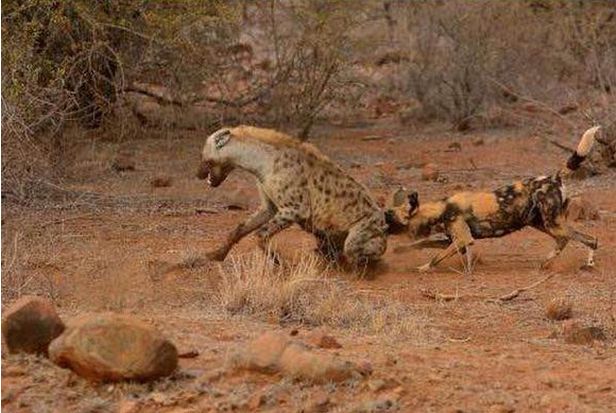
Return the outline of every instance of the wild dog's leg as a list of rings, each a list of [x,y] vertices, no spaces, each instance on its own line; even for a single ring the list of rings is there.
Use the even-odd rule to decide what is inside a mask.
[[[465,251],[467,258],[471,257],[470,252],[470,247],[474,242],[470,229],[467,223],[461,218],[459,218],[450,225],[447,231],[451,234],[453,241],[449,247],[437,255],[429,262],[417,268],[421,272],[425,272],[435,266],[442,261],[450,257],[456,253]]]
[[[297,221],[297,214],[294,210],[282,209],[276,213],[274,217],[257,231],[258,241],[259,247],[272,259],[278,264],[280,263],[279,254],[269,249],[269,243],[272,237],[279,232],[287,228]]]
[[[541,269],[547,269],[560,254],[567,245],[570,239],[570,232],[566,226],[563,226],[557,223],[553,224],[555,225],[539,229],[551,236],[555,240],[556,244],[555,248],[551,251],[541,265]]]
[[[414,249],[423,249],[430,248],[441,249],[445,249],[451,245],[452,241],[446,235],[441,233],[437,233],[410,243],[396,247],[393,252],[400,253],[404,253],[410,251]]]
[[[206,255],[210,260],[219,261],[223,261],[232,247],[244,237],[258,228],[264,225],[274,217],[276,213],[275,207],[270,203],[268,203],[245,221],[237,226],[227,237],[227,239],[223,245],[217,249],[206,254]]]
[[[344,243],[343,252],[345,257],[350,264],[354,266],[356,270],[364,271],[368,265],[378,260],[384,254],[387,244],[384,228],[384,223],[371,219],[366,219],[355,224],[350,230]]]
[[[595,264],[594,257],[595,250],[598,248],[598,240],[597,238],[578,231],[570,227],[569,226],[569,230],[571,238],[585,245],[588,249],[588,255],[587,260],[586,267],[594,267]]]

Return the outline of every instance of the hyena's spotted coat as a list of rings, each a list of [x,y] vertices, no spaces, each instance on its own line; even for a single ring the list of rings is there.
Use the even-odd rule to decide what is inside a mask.
[[[310,144],[304,143],[274,130],[245,126],[222,128],[208,137],[202,152],[202,161],[198,176],[202,179],[207,179],[211,186],[218,187],[235,167],[245,170],[255,175],[262,202],[261,208],[246,221],[240,224],[231,232],[223,245],[208,254],[209,259],[223,260],[234,244],[251,232],[257,231],[260,246],[266,250],[269,239],[280,231],[296,223],[317,238],[318,250],[332,258],[344,257],[352,265],[362,266],[379,259],[386,249],[385,221],[383,212],[364,187],[348,175]]]
[[[475,239],[500,237],[529,226],[537,229],[551,236],[556,242],[556,246],[541,266],[546,267],[561,253],[570,240],[575,240],[590,248],[586,266],[594,266],[594,253],[598,245],[597,239],[574,229],[567,224],[565,216],[568,202],[563,180],[571,172],[577,169],[591,150],[598,127],[593,127],[585,132],[576,151],[568,160],[566,166],[554,175],[530,178],[497,189],[492,192],[461,192],[440,201],[426,203],[420,205],[417,193],[412,191],[407,197],[396,195],[393,207],[386,212],[387,221],[391,232],[407,230],[414,236],[427,236],[435,229],[446,234],[447,238],[430,237],[414,245],[446,248],[428,263],[419,268],[422,272],[429,269],[458,251],[465,253],[470,268],[471,258],[470,247]]]

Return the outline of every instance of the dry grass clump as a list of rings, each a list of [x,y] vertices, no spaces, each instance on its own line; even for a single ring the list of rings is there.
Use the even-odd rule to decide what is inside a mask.
[[[221,280],[215,295],[216,303],[220,309],[232,315],[252,316],[262,320],[318,326],[324,325],[335,328],[350,329],[370,334],[388,334],[413,336],[423,334],[425,329],[421,319],[410,307],[391,299],[370,297],[360,293],[347,281],[335,276],[329,276],[316,256],[307,254],[299,255],[293,263],[285,266],[277,266],[260,251],[248,255],[233,258],[228,266],[220,266]]]
[[[548,319],[555,320],[563,320],[568,319],[572,317],[572,303],[564,297],[558,297],[551,300],[546,307],[546,315]]]

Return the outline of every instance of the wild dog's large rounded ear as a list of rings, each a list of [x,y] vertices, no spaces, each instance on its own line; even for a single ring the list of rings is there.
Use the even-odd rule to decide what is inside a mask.
[[[415,191],[414,191],[408,194],[408,200],[410,211],[412,211],[419,207],[419,197],[417,192]]]
[[[220,149],[226,145],[230,139],[231,137],[231,131],[228,129],[223,129],[216,134],[214,138],[214,144],[216,148],[216,149]]]

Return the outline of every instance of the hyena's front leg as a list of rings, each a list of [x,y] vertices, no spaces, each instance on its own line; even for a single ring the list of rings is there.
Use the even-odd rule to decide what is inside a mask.
[[[384,225],[378,221],[370,220],[366,220],[356,224],[351,228],[345,241],[343,250],[344,256],[355,269],[361,271],[365,270],[369,264],[376,262],[385,252],[387,245],[386,235],[383,229]]]
[[[297,215],[296,211],[283,209],[278,211],[272,219],[265,225],[259,229],[257,233],[259,246],[272,260],[278,264],[280,263],[280,258],[278,254],[270,249],[269,243],[272,237],[279,232],[287,228],[297,221]]]
[[[267,204],[250,217],[244,222],[238,225],[228,236],[224,244],[216,250],[209,252],[205,255],[211,260],[218,261],[223,261],[232,247],[244,237],[264,225],[276,215],[276,210],[271,204]]]

